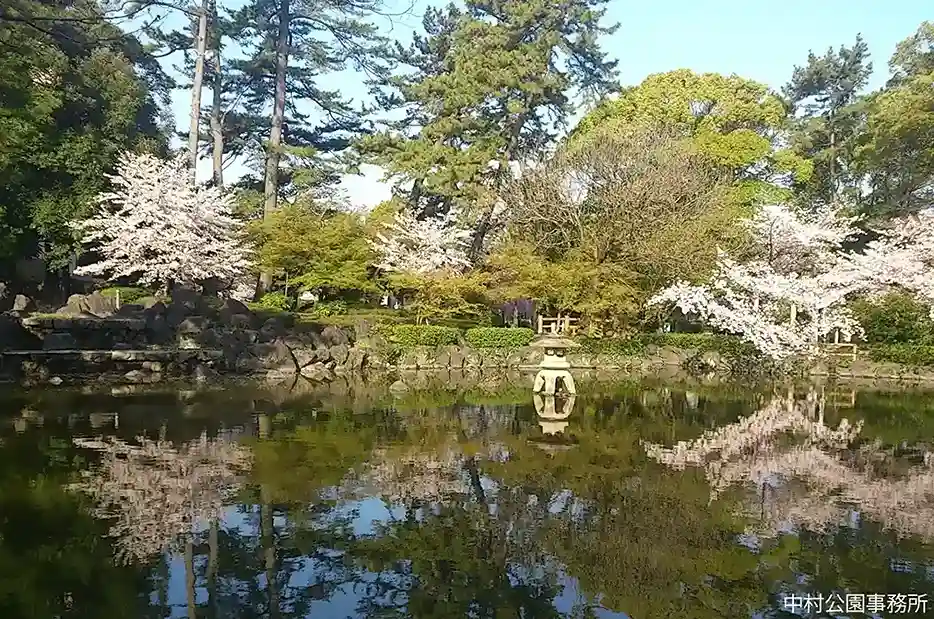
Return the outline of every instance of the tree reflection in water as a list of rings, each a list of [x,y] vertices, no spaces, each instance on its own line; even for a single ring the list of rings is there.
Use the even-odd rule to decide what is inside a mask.
[[[120,429],[86,424],[68,413],[69,424],[55,424],[57,412],[41,402],[30,402],[31,415],[46,421],[1,434],[0,457],[17,464],[0,474],[0,502],[25,483],[77,502],[115,536],[104,554],[76,540],[70,546],[89,561],[129,560],[133,565],[99,567],[137,603],[129,616],[248,617],[585,617],[623,611],[633,618],[777,616],[775,593],[799,582],[814,592],[927,592],[932,588],[924,570],[934,558],[930,543],[932,474],[922,455],[874,412],[896,397],[875,395],[847,412],[848,422],[814,393],[802,400],[694,386],[690,392],[668,386],[635,386],[578,396],[571,406],[517,399],[489,404],[455,395],[439,407],[421,399],[378,400],[367,410],[319,399],[246,401],[226,400],[225,417],[238,419],[237,431],[221,430],[208,411],[223,409],[210,402],[187,401],[184,416],[120,413]],[[13,556],[29,571],[29,556],[11,546],[23,521],[0,522],[0,576],[6,576]],[[64,450],[23,457],[40,436],[66,438]],[[25,588],[16,600],[67,598],[39,592],[38,580],[17,579]],[[67,590],[73,607],[90,608],[79,586],[52,572]],[[39,485],[52,457],[67,477]],[[29,506],[33,519],[60,502],[42,498]],[[540,410],[546,421],[568,423],[559,434],[545,435]],[[916,414],[912,432],[926,441],[924,414]],[[63,602],[31,616],[67,616]],[[543,439],[569,441],[570,449],[542,449]],[[138,434],[156,435],[166,426],[173,438],[133,439]],[[146,585],[128,575],[144,573]]]

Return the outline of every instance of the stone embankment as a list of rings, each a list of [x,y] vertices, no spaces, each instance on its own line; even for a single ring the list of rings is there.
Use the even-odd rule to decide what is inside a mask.
[[[353,328],[294,321],[294,316],[257,313],[238,301],[208,297],[177,290],[168,304],[153,298],[117,308],[115,299],[97,294],[75,295],[53,315],[27,314],[25,302],[0,316],[0,378],[29,385],[100,380],[142,384],[177,378],[205,381],[225,375],[259,377],[281,382],[303,378],[313,382],[325,382],[366,371],[435,371],[501,373],[508,370],[534,370],[543,357],[541,349],[528,347],[503,350],[470,348],[464,344],[437,348],[419,347],[399,353],[363,321]],[[687,368],[695,375],[721,379],[738,372],[717,352],[650,346],[638,358],[573,351],[567,356],[572,368],[641,376],[673,376]],[[888,364],[880,364],[861,358],[846,364],[818,364],[811,373],[851,378],[890,378],[915,381],[934,380],[934,372]]]

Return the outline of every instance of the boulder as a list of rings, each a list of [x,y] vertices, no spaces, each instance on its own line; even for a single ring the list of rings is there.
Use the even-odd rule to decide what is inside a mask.
[[[127,304],[123,305],[117,310],[116,315],[121,317],[126,316],[134,316],[141,315],[145,309],[144,305],[136,304]]]
[[[259,338],[261,342],[270,342],[283,337],[287,334],[288,330],[284,322],[276,317],[271,317],[265,321],[259,331]]]
[[[2,314],[0,317],[0,349],[11,350],[34,350],[41,349],[43,346],[41,338],[24,327],[20,319],[7,314]]]
[[[247,314],[232,314],[224,324],[226,324],[234,329],[241,329],[252,330],[253,326],[253,320],[251,316]]]
[[[357,347],[353,347],[348,350],[348,354],[344,364],[344,370],[351,372],[359,372],[363,370],[366,364],[367,359],[367,355],[365,350]]]
[[[132,370],[123,375],[123,377],[126,382],[133,384],[148,384],[158,382],[160,381],[162,377],[160,373],[156,372],[151,372],[143,370]]]
[[[341,329],[333,325],[329,325],[321,331],[321,338],[326,346],[331,347],[339,345],[350,345],[350,340],[347,334]]]
[[[334,379],[334,374],[324,363],[314,363],[312,364],[301,368],[301,375],[305,378],[311,381],[322,382],[329,382]]]
[[[348,355],[348,347],[344,344],[339,344],[330,347],[328,350],[331,358],[337,365],[343,365],[347,359]]]
[[[176,329],[176,332],[181,334],[198,335],[205,331],[209,325],[208,320],[202,316],[189,316],[180,323]]]
[[[291,348],[293,356],[296,362],[296,364],[299,368],[303,368],[317,361],[317,351],[314,349],[303,347]]]
[[[274,374],[278,376],[295,375],[299,370],[291,351],[283,341],[279,340],[269,343],[258,343],[248,346],[236,360],[236,369],[240,372],[266,374]]]
[[[170,305],[182,306],[188,309],[189,313],[195,313],[202,308],[203,302],[202,296],[199,292],[184,286],[174,286],[170,293],[171,301]]]
[[[65,306],[58,309],[56,313],[71,316],[80,316],[88,314],[97,317],[108,317],[114,315],[117,310],[117,301],[115,297],[105,296],[96,291],[88,295],[75,294],[70,296]]]

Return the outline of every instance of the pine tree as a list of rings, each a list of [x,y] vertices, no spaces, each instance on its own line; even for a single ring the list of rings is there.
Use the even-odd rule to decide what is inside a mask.
[[[332,0],[324,4],[305,0],[253,0],[234,16],[239,38],[248,49],[248,59],[232,63],[243,98],[244,118],[256,119],[272,112],[268,138],[261,152],[253,153],[262,158],[264,203],[263,212],[267,217],[276,209],[283,186],[291,181],[311,186],[339,179],[340,160],[321,163],[320,155],[345,150],[361,127],[361,115],[339,91],[327,89],[324,82],[328,76],[348,68],[377,75],[385,74],[386,44],[368,17],[379,10],[381,0]],[[271,283],[271,275],[264,272],[261,287],[266,290]],[[316,123],[311,110],[326,120]]]
[[[465,12],[453,6],[425,12],[424,35],[417,35],[410,49],[397,49],[398,58],[415,71],[405,76],[397,76],[374,85],[383,92],[382,102],[394,109],[406,110],[404,122],[388,124],[381,133],[361,141],[360,150],[386,169],[398,186],[412,181],[411,206],[426,216],[446,211],[453,206],[463,207],[475,226],[470,257],[477,258],[494,223],[496,195],[514,162],[525,162],[554,142],[564,129],[576,96],[594,96],[612,89],[616,62],[606,60],[597,38],[616,29],[600,25],[606,0],[565,0],[558,2],[507,0],[469,0]]]

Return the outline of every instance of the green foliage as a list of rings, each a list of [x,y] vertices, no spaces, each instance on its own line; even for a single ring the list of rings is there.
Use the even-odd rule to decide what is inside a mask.
[[[23,0],[4,3],[4,13],[12,19],[0,19],[0,39],[4,50],[0,57],[0,226],[0,256],[35,255],[41,242],[52,267],[65,266],[75,245],[74,232],[70,224],[86,215],[96,195],[107,187],[105,173],[112,172],[117,156],[125,150],[164,150],[165,137],[157,123],[156,98],[164,102],[170,81],[137,40],[106,21],[98,3],[85,0],[65,4]]]
[[[879,301],[859,300],[852,305],[855,316],[864,330],[866,341],[873,344],[922,344],[930,342],[934,333],[934,325],[929,314],[929,308],[909,294],[897,293],[888,295]]]
[[[325,317],[339,316],[346,315],[348,311],[347,304],[343,301],[322,302],[316,303],[313,308],[302,314],[314,319]]]
[[[127,286],[117,286],[113,287],[104,288],[99,291],[101,295],[109,297],[114,297],[119,294],[120,304],[132,304],[146,297],[153,296],[156,291],[144,288]]]
[[[697,74],[687,69],[678,70],[650,75],[638,86],[624,90],[618,98],[605,100],[581,120],[574,133],[574,139],[585,137],[605,126],[613,124],[660,126],[690,138],[699,151],[715,165],[729,171],[738,179],[755,167],[757,178],[765,178],[777,171],[791,172],[796,179],[805,180],[811,169],[804,159],[786,150],[774,151],[770,135],[783,127],[786,120],[786,110],[780,98],[763,84],[734,75],[727,76],[716,73]]]
[[[416,315],[416,322],[439,321],[466,317],[475,318],[486,314],[486,298],[485,278],[482,273],[472,272],[464,275],[453,275],[439,274],[418,278],[416,292],[407,306]]]
[[[516,348],[528,345],[535,338],[535,332],[529,328],[508,328],[486,327],[469,328],[465,333],[465,339],[469,345],[475,348]]]
[[[896,363],[913,367],[929,367],[934,366],[934,345],[922,344],[893,343],[895,344],[881,344],[868,347],[868,354],[873,361]]]
[[[270,292],[265,294],[254,304],[258,309],[275,311],[280,312],[287,312],[291,310],[293,306],[293,302],[292,298],[281,292]]]
[[[373,328],[391,343],[405,349],[413,348],[419,346],[428,346],[432,347],[454,345],[460,341],[461,333],[459,329],[437,325],[379,325]]]
[[[376,260],[364,231],[363,220],[351,213],[329,212],[302,205],[289,205],[281,208],[264,219],[253,224],[252,232],[259,248],[257,257],[259,266],[272,272],[292,286],[333,295],[348,291],[361,292],[377,292],[377,285],[370,275],[370,265]]]

